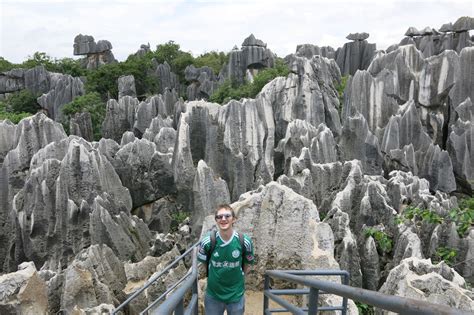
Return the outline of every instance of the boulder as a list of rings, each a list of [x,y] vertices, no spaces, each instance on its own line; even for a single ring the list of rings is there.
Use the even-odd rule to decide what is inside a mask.
[[[6,274],[0,276],[0,312],[3,314],[23,314],[27,315],[42,314],[48,314],[48,294],[46,283],[39,275],[33,262],[24,262],[18,266],[18,271]]]
[[[421,34],[419,30],[414,27],[409,27],[407,31],[405,32],[405,36],[413,37],[414,36],[420,36]]]
[[[166,61],[162,64],[157,64],[155,60],[155,75],[158,79],[159,91],[160,94],[164,94],[166,90],[173,91],[171,90],[180,91],[180,85],[179,80],[176,74],[171,71],[171,67]]]
[[[464,16],[462,17],[461,17],[453,24],[452,28],[454,32],[466,32],[474,29],[474,17]]]
[[[473,295],[471,291],[464,289],[466,283],[459,274],[448,266],[443,262],[436,265],[432,265],[430,260],[425,260],[417,258],[409,258],[404,260],[397,266],[390,271],[386,281],[381,288],[379,292],[386,294],[400,296],[418,300],[421,300],[437,304],[441,304],[462,310],[469,311],[474,310],[474,306]]]
[[[63,289],[61,297],[61,309],[68,312],[72,312],[76,308],[83,309],[96,307],[103,303],[108,304],[115,305],[124,298],[123,290],[127,282],[125,271],[123,265],[115,255],[113,251],[105,245],[93,245],[79,253],[65,271]]]
[[[132,209],[159,199],[169,194],[175,193],[175,189],[171,164],[172,154],[162,153],[158,151],[155,144],[145,139],[135,139],[131,142],[126,144],[122,144],[122,146],[115,156],[115,160],[113,163],[123,185],[129,189],[132,200]]]
[[[361,32],[363,33],[351,33],[345,37],[347,38],[345,39],[356,41],[361,41],[366,40],[369,36],[369,34],[365,32]]]

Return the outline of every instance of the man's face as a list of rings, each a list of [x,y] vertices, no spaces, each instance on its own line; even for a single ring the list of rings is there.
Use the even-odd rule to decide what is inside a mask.
[[[219,209],[215,217],[216,223],[218,227],[221,231],[225,231],[231,229],[234,222],[235,222],[235,218],[232,216],[232,212],[230,210],[224,209]]]

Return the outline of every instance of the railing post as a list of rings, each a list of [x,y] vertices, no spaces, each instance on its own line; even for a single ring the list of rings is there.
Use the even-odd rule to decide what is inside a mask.
[[[346,315],[347,311],[347,307],[348,301],[347,297],[343,297],[343,301],[342,305],[343,309],[341,313],[341,315]],[[345,285],[349,285],[349,273],[347,272],[342,276],[343,284]]]
[[[319,293],[319,289],[314,288],[310,288],[309,298],[308,315],[316,315],[318,311]]]
[[[269,302],[268,298],[265,294],[265,290],[266,291],[270,289],[270,277],[266,274],[265,273],[264,288],[264,294],[263,313],[265,314],[269,307]]]
[[[193,257],[192,268],[196,270],[196,277],[195,277],[192,289],[192,294],[198,297],[198,287],[199,271],[199,267],[196,259],[195,258],[197,255],[197,248],[195,248],[193,252]],[[199,305],[198,299],[196,299],[196,305],[194,306],[194,310],[193,314],[196,315],[198,315],[198,311]]]

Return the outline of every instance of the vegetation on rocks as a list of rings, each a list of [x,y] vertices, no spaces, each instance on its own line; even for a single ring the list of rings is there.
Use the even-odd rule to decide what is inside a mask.
[[[0,101],[0,119],[8,119],[14,123],[18,123],[22,119],[31,115],[35,113],[42,108],[39,105],[36,100],[37,97],[31,92],[27,90],[22,90],[11,95],[4,101]]]
[[[364,231],[365,237],[373,237],[375,241],[377,248],[377,250],[381,252],[383,254],[387,254],[391,252],[393,247],[393,241],[391,237],[386,233],[373,227],[367,227]]]
[[[235,81],[229,80],[225,81],[210,97],[209,101],[223,104],[233,99],[235,100],[239,100],[243,98],[255,98],[258,93],[262,90],[264,86],[272,80],[279,76],[286,77],[290,72],[288,67],[282,59],[276,58],[275,68],[267,68],[258,72],[252,82],[247,82],[242,85],[238,85]]]
[[[445,222],[454,222],[460,237],[464,237],[469,230],[470,227],[474,226],[474,197],[461,199],[459,203],[459,207],[451,209],[446,215],[440,215],[429,209],[423,209],[416,207],[408,207],[403,211],[402,215],[397,218],[397,223],[406,223],[411,222],[417,225],[419,225],[425,222],[431,224],[441,224]]]
[[[101,137],[101,126],[103,121],[105,117],[106,107],[99,94],[95,92],[80,96],[76,98],[70,103],[66,104],[63,108],[64,120],[63,124],[66,130],[68,129],[68,123],[71,117],[76,113],[85,112],[89,112],[91,116],[93,131],[95,140],[99,140]]]

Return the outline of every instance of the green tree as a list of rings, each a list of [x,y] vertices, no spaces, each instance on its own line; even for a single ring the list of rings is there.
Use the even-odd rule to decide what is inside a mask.
[[[85,112],[89,112],[91,116],[93,131],[95,140],[99,140],[101,137],[101,126],[103,121],[105,117],[106,109],[106,104],[102,100],[99,94],[95,92],[91,93],[88,93],[82,96],[77,97],[71,102],[67,104],[63,107],[64,120],[63,124],[67,127],[70,119],[75,113]]]
[[[9,120],[15,124],[17,124],[20,120],[24,118],[32,115],[32,113],[24,112],[16,113],[18,112],[12,112],[7,110],[7,104],[4,102],[0,101],[0,120]]]
[[[15,65],[2,57],[0,57],[0,72],[3,72],[8,71],[15,68]]]
[[[37,111],[41,109],[40,105],[37,102],[37,96],[30,91],[25,89],[18,92],[16,92],[9,96],[5,102],[6,106],[6,111],[17,113],[21,113],[25,112],[33,114],[37,112]]]
[[[198,68],[205,66],[209,66],[217,76],[224,65],[228,62],[229,54],[225,54],[224,52],[220,52],[212,51],[200,55],[200,56],[196,57],[194,61],[194,65]]]

